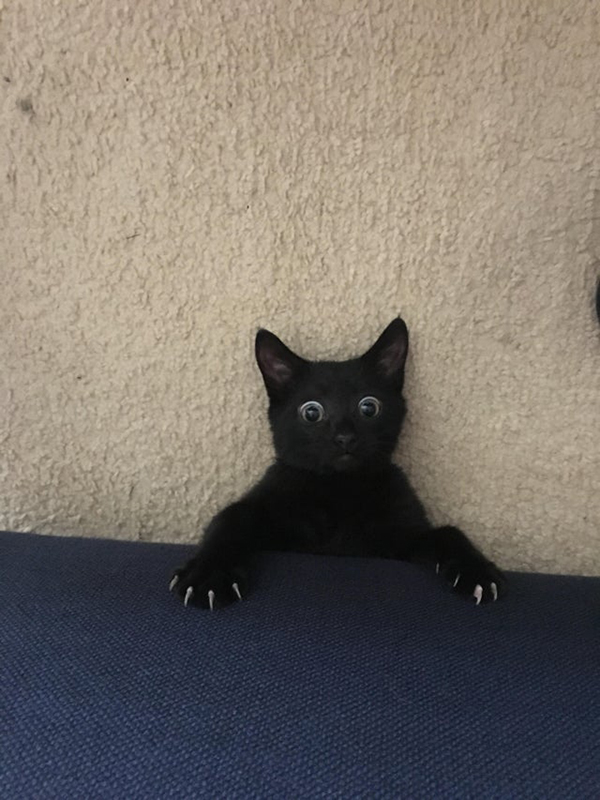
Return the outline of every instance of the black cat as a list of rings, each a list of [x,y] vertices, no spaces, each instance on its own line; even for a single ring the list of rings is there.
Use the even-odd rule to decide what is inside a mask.
[[[212,610],[243,598],[248,589],[248,567],[252,556],[263,549],[349,556],[366,556],[429,562],[440,572],[456,592],[475,598],[476,604],[497,599],[505,586],[503,575],[456,527],[433,528],[403,472],[391,460],[406,410],[402,392],[409,334],[403,320],[396,318],[363,357],[341,362],[310,362],[296,355],[268,330],[258,331],[254,352],[269,395],[269,417],[277,459],[254,488],[211,520],[196,555],[174,574],[170,585],[184,601]]]

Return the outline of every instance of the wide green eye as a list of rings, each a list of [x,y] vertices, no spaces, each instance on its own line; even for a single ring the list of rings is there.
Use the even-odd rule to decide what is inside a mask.
[[[381,411],[381,403],[377,398],[370,396],[362,398],[359,402],[358,407],[361,414],[362,415],[367,418],[373,418],[379,415]]]
[[[321,421],[324,417],[324,408],[318,401],[308,401],[301,405],[299,409],[299,414],[304,421],[308,423],[316,423]]]

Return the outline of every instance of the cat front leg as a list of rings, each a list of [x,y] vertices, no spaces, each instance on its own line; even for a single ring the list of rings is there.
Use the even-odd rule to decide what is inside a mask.
[[[494,602],[505,593],[506,585],[506,578],[496,565],[482,554],[461,530],[452,526],[445,526],[421,533],[411,545],[410,560],[424,560],[435,565],[436,570],[456,593],[473,597],[476,605],[487,602]]]
[[[226,508],[211,521],[197,551],[187,563],[174,571],[169,586],[181,599],[186,607],[192,605],[207,609],[212,611],[242,600],[249,590],[249,561],[260,545],[260,522],[258,510],[253,504],[242,500]]]

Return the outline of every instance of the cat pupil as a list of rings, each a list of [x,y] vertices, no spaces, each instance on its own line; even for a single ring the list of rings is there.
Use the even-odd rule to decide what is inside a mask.
[[[362,415],[369,418],[375,417],[379,414],[381,409],[381,405],[377,398],[373,397],[366,397],[361,400],[359,404],[359,409]]]
[[[324,413],[323,405],[315,401],[310,401],[303,404],[299,409],[301,417],[307,422],[314,423],[318,422],[323,419]]]

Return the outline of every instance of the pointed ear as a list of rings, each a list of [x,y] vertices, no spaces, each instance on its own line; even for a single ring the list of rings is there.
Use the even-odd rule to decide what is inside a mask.
[[[298,376],[303,372],[307,365],[306,361],[295,354],[276,336],[268,330],[262,329],[257,332],[255,343],[255,351],[256,359],[264,380],[267,391],[270,397],[275,397],[284,393]]]
[[[390,323],[372,347],[361,358],[372,365],[381,376],[392,381],[402,382],[405,363],[408,350],[408,328],[402,319],[398,317]]]

